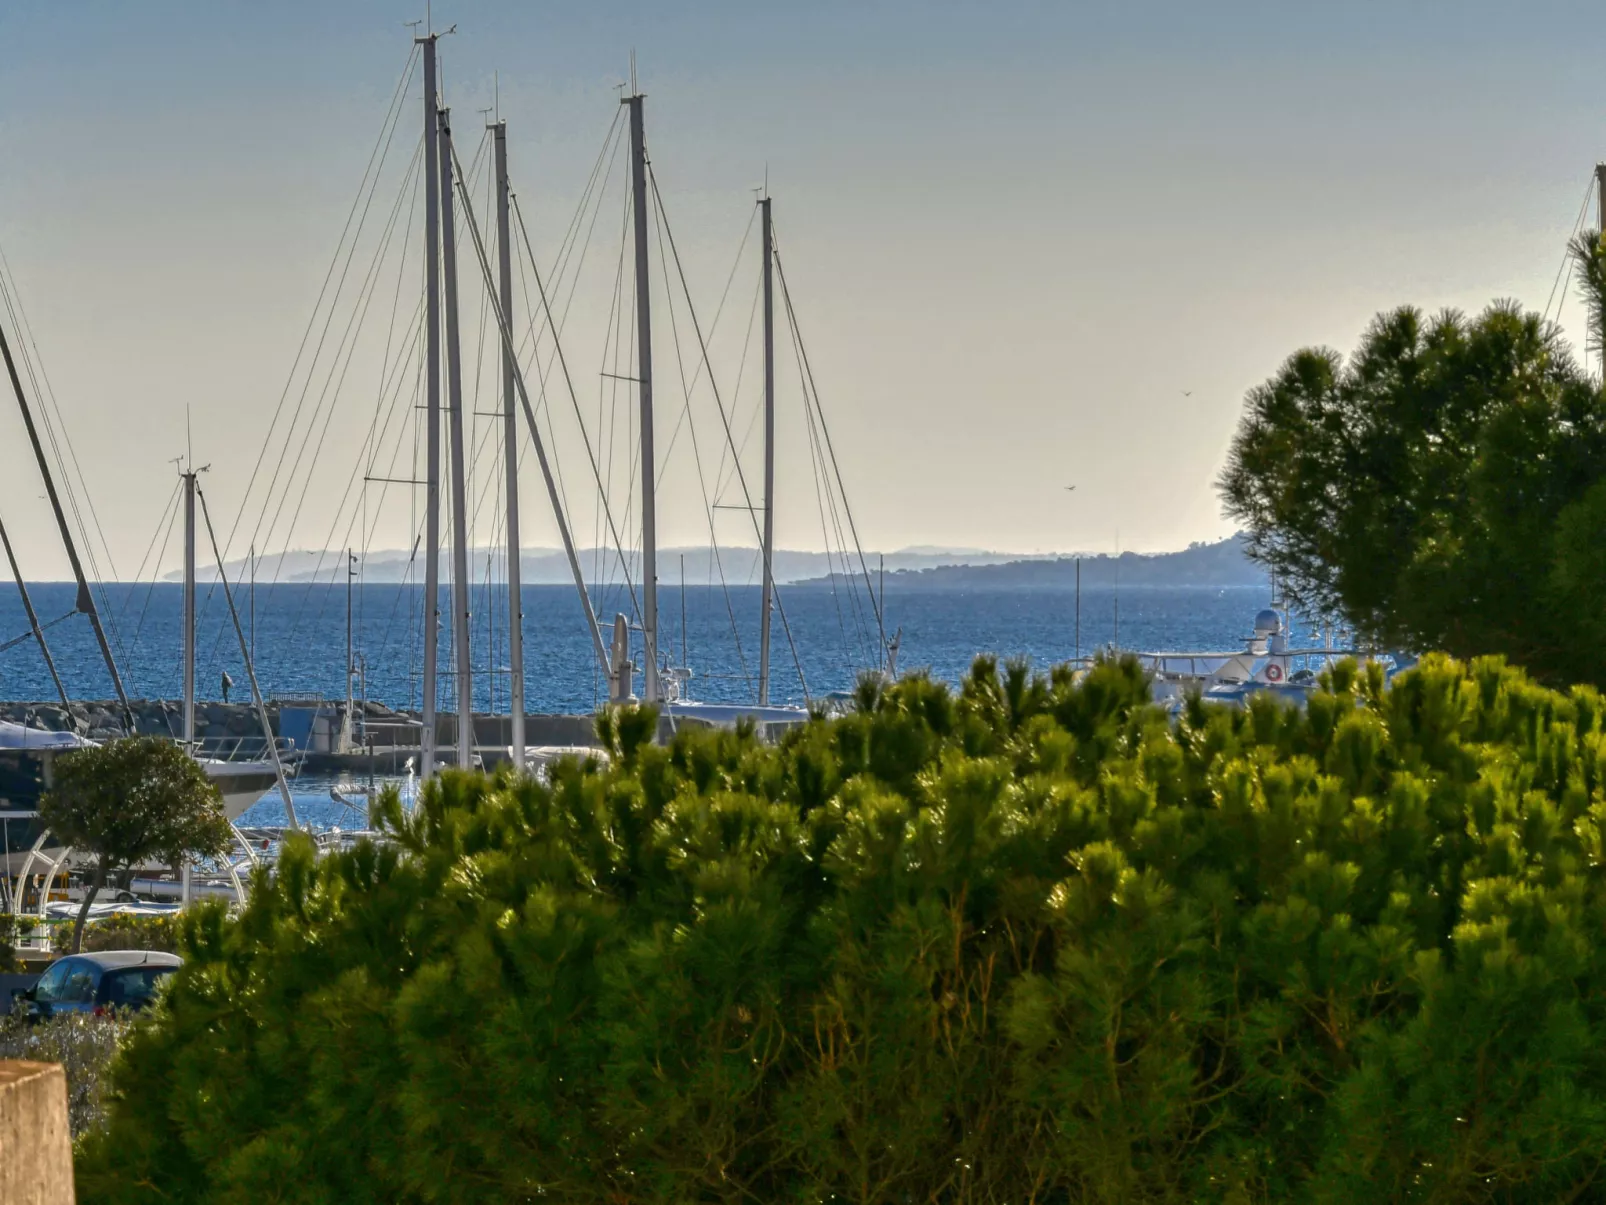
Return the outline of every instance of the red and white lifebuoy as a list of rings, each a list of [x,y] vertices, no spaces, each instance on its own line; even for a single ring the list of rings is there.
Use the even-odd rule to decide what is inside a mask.
[[[1271,663],[1266,667],[1265,674],[1267,680],[1273,683],[1279,682],[1283,677],[1283,671],[1281,666],[1275,663]]]

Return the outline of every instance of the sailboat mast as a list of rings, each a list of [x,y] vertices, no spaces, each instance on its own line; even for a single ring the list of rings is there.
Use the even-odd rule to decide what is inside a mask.
[[[764,505],[762,563],[761,626],[758,702],[761,706],[769,705],[773,590],[775,430],[773,295],[773,250],[771,200],[766,194],[759,202],[761,208],[764,364]]]
[[[514,378],[516,368],[511,347],[503,344],[504,475],[506,480],[506,570],[508,597],[510,688],[509,700],[511,757],[517,773],[525,770],[525,714],[521,576],[517,468],[518,464],[517,396]],[[512,283],[510,217],[510,187],[507,167],[506,122],[498,119],[493,125],[497,198],[499,292],[501,313],[511,321]]]
[[[76,609],[88,616],[122,710],[126,729],[133,732],[133,720],[126,693],[83,570],[60,500],[4,330],[0,326],[0,353],[3,357],[68,558],[77,584]]]
[[[184,496],[183,624],[182,717],[182,739],[189,746],[196,740],[195,664],[196,658],[196,529],[195,522],[196,472],[186,470],[182,475]]]
[[[449,108],[439,109],[439,140],[443,293],[444,297],[450,467],[452,498],[452,552],[453,644],[456,657],[457,713],[457,766],[465,769],[471,766],[474,734],[473,725],[468,563],[464,433],[461,379],[450,118]]]
[[[439,627],[440,495],[440,377],[439,194],[435,186],[438,176],[437,36],[432,32],[418,40],[423,46],[425,178],[426,217],[425,221],[426,313],[426,517],[423,639],[422,724],[420,742],[420,779],[426,781],[434,774],[437,738],[437,663]]]
[[[652,388],[650,300],[648,257],[647,163],[644,135],[643,95],[638,91],[622,100],[629,108],[631,146],[638,351],[637,375],[639,384],[642,500],[642,618],[645,669],[644,676],[644,700],[650,703],[660,699],[657,635],[657,587],[654,430]]]

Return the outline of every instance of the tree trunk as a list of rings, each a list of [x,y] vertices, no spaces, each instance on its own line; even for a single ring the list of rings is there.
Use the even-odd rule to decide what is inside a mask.
[[[71,951],[74,955],[80,952],[88,912],[99,890],[105,885],[108,875],[108,866],[104,857],[97,865],[94,878],[87,889],[75,923]]]

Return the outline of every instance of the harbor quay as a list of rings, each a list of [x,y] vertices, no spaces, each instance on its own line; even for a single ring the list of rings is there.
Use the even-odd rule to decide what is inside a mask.
[[[290,752],[303,770],[313,773],[368,772],[401,774],[418,754],[423,728],[421,712],[391,708],[376,702],[354,702],[348,721],[345,701],[308,697],[275,696],[265,702],[268,723],[281,752]],[[69,731],[91,740],[110,740],[129,734],[116,700],[69,702],[0,702],[0,720],[46,731]],[[202,754],[229,759],[261,757],[267,750],[260,720],[252,702],[197,702],[196,739]],[[525,738],[528,745],[585,747],[597,745],[593,716],[586,714],[528,714],[525,719]],[[164,699],[129,700],[134,734],[176,737],[182,732],[183,708],[181,701]],[[492,767],[508,757],[512,722],[508,715],[474,714],[474,747],[483,767]],[[449,713],[437,715],[437,760],[447,765],[453,760],[457,736],[457,715]]]

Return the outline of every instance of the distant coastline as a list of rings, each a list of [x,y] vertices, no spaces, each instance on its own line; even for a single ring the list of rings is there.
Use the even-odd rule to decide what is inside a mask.
[[[1077,555],[1024,555],[981,550],[919,547],[884,553],[866,551],[863,568],[851,557],[845,569],[857,577],[866,567],[873,577],[884,568],[889,589],[1075,588]],[[1242,536],[1236,536],[1170,553],[1080,556],[1083,586],[1258,586],[1267,583],[1266,573],[1245,556]],[[687,584],[757,585],[761,572],[758,550],[741,545],[721,548],[717,565],[706,547],[661,549],[659,562],[661,586],[677,584],[683,565]],[[258,582],[344,584],[344,555],[336,552],[296,551],[258,558],[255,577]],[[789,587],[825,586],[845,572],[841,556],[778,548],[773,559],[776,582]],[[363,564],[359,580],[371,585],[421,579],[423,567],[405,551],[373,550]],[[525,585],[569,585],[573,579],[562,551],[527,547],[519,558]],[[586,548],[579,553],[584,572],[612,582],[619,579],[618,554]],[[502,557],[498,550],[475,549],[470,559],[483,577],[489,559],[492,580],[503,578]],[[227,562],[230,579],[243,581],[252,575],[243,559]],[[639,574],[639,558],[633,551],[626,556],[632,578]],[[202,565],[197,577],[205,583],[216,580],[216,571]],[[181,575],[169,572],[161,580],[176,583]],[[449,563],[443,555],[442,574],[449,574]]]
[[[1078,560],[1083,588],[1135,587],[1252,587],[1269,585],[1267,573],[1246,556],[1243,536],[1237,535],[1212,543],[1198,543],[1178,552],[1154,554],[1124,553],[1118,557],[1109,555],[1021,559],[989,564],[953,564],[914,569],[887,570],[887,590],[1042,589],[1076,589]],[[794,586],[828,586],[831,578],[819,577],[795,582]]]
[[[678,584],[683,567],[687,584],[758,584],[761,567],[758,549],[743,545],[721,546],[716,564],[708,546],[659,548],[659,579],[662,587]],[[257,582],[344,584],[344,553],[337,551],[295,550],[258,557],[255,575]],[[887,573],[955,564],[1000,564],[1020,559],[1020,554],[974,549],[918,546],[883,553],[866,551],[865,559],[873,572],[884,558]],[[369,584],[422,581],[422,561],[405,550],[371,549],[361,563],[361,580]],[[772,561],[776,580],[783,585],[827,575],[835,565],[841,573],[842,555],[777,548]],[[520,554],[521,577],[525,585],[571,585],[573,578],[566,555],[560,549],[526,548]],[[588,580],[619,581],[619,555],[610,549],[583,548],[577,554]],[[499,549],[474,548],[469,556],[478,580],[483,580],[489,562],[492,580],[505,580],[503,551]],[[245,580],[251,575],[245,559],[227,561],[229,580]],[[632,579],[640,577],[639,553],[631,549],[624,555]],[[198,566],[198,581],[216,581],[215,566]],[[442,580],[449,578],[451,557],[443,551],[441,561]],[[180,570],[162,574],[164,582],[181,582]]]

